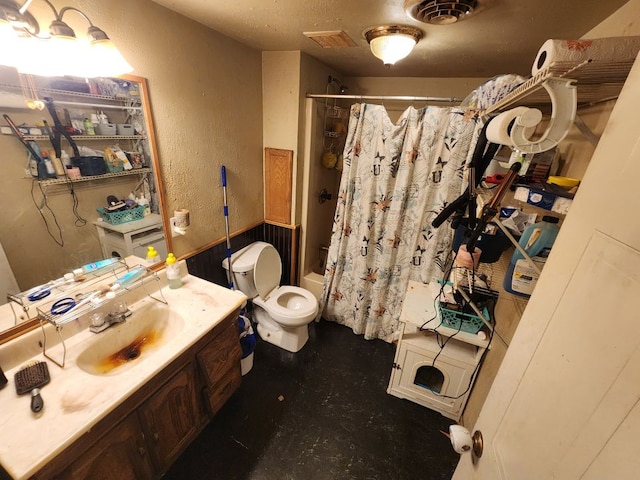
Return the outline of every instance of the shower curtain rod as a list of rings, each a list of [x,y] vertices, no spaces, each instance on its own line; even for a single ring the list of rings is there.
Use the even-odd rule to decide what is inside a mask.
[[[387,101],[405,101],[428,102],[460,103],[463,100],[455,97],[432,97],[410,96],[384,96],[362,95],[351,95],[329,94],[307,94],[306,97],[311,98],[338,99],[374,100]]]

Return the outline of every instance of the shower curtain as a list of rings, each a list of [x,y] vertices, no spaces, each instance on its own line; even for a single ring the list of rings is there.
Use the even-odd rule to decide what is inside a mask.
[[[459,196],[464,188],[465,166],[470,158],[481,125],[474,116],[459,108],[428,107],[421,109],[410,107],[403,112],[397,123],[393,125],[383,105],[353,104],[344,153],[344,163],[320,303],[320,316],[352,328],[355,334],[363,334],[366,339],[380,338],[388,342],[396,341],[399,315],[409,279],[427,283],[441,277],[451,246],[452,232],[447,223],[435,230],[430,222],[446,204]]]

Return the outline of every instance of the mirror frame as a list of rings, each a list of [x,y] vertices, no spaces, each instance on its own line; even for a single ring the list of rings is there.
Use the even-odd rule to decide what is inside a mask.
[[[163,221],[163,229],[165,237],[165,241],[168,251],[173,251],[172,243],[171,230],[166,209],[166,202],[163,182],[160,169],[160,164],[157,145],[156,141],[155,128],[149,96],[147,78],[133,75],[124,75],[117,77],[112,77],[138,83],[140,87],[141,100],[144,113],[148,138],[148,145],[151,152],[152,160],[152,171],[159,200],[160,214]],[[32,317],[5,330],[0,331],[0,345],[12,340],[38,327],[40,323],[37,317]],[[21,308],[17,303],[13,308]],[[16,313],[20,316],[20,311]]]

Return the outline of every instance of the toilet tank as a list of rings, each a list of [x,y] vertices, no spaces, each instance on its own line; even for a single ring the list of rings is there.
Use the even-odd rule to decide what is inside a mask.
[[[254,267],[261,252],[265,247],[271,245],[265,242],[255,242],[231,255],[232,272],[234,273],[234,283],[236,288],[252,299],[258,296],[258,292],[254,280]],[[225,258],[222,263],[223,268],[228,271],[228,258]]]

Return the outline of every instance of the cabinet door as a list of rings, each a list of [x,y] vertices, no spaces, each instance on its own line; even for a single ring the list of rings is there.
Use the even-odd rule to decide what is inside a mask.
[[[138,410],[150,450],[151,458],[158,469],[164,471],[169,467],[186,446],[195,438],[204,422],[205,418],[201,411],[197,396],[197,391],[193,364],[190,364],[180,371],[141,406]]]
[[[197,355],[198,362],[206,383],[205,391],[206,401],[210,415],[214,415],[239,387],[241,382],[241,373],[240,360],[242,355],[236,326],[234,321],[228,325],[223,331],[200,351]]]
[[[137,416],[133,413],[111,430],[108,435],[104,437],[63,471],[61,475],[55,478],[67,480],[77,479],[108,480],[135,480],[153,478],[154,473],[149,457],[140,425]]]

